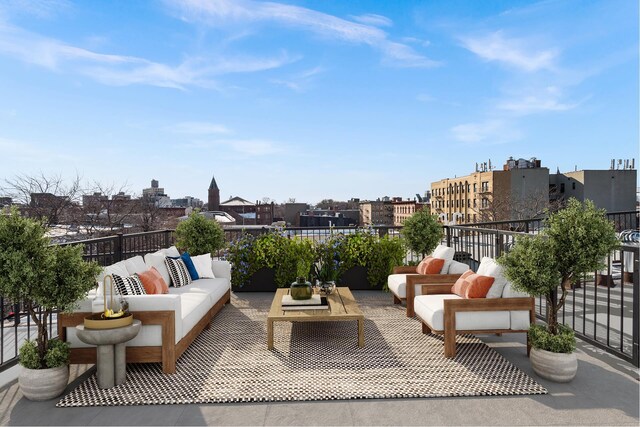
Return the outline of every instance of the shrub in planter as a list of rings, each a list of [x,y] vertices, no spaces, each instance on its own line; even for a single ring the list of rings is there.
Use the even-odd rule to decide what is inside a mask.
[[[400,264],[404,256],[404,245],[402,240],[385,236],[381,238],[367,230],[358,230],[353,234],[340,234],[330,239],[328,243],[335,249],[335,258],[339,260],[338,274],[342,277],[351,269],[358,267],[366,268],[367,279],[370,286],[386,289],[387,277],[392,272],[393,266]]]
[[[314,252],[310,241],[298,238],[289,238],[278,232],[271,232],[255,236],[245,233],[236,241],[231,244],[228,251],[227,259],[232,265],[232,282],[235,286],[243,287],[249,283],[253,274],[266,267],[274,270],[274,280],[277,287],[287,287],[300,275],[309,277],[314,258]]]
[[[406,220],[401,231],[401,235],[405,240],[408,248],[424,257],[432,252],[441,240],[443,236],[443,229],[441,224],[437,221],[436,216],[431,214],[426,210],[421,210],[416,212]]]
[[[220,225],[215,220],[209,219],[202,215],[199,210],[194,210],[185,221],[180,222],[176,228],[176,246],[181,249],[187,251],[191,256],[195,256],[209,253],[214,254],[225,245],[224,231]]]

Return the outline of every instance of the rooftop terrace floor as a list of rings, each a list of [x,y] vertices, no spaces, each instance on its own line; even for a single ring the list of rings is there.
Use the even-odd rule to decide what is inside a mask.
[[[57,399],[45,402],[32,402],[23,398],[16,381],[0,390],[0,425],[7,425],[628,425],[639,426],[640,386],[638,368],[583,342],[578,342],[579,367],[577,377],[568,384],[552,383],[537,376],[532,370],[525,351],[524,334],[509,334],[501,336],[478,336],[523,371],[547,388],[549,395],[497,397],[464,397],[448,398],[329,401],[289,403],[254,403],[68,408],[56,408]],[[69,392],[94,371],[92,365],[72,365],[71,374],[74,379],[65,392]],[[353,291],[356,298],[361,294],[372,291]]]

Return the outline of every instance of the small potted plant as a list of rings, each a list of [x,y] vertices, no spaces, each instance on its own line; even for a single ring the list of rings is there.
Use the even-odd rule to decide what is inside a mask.
[[[513,248],[497,260],[503,266],[505,275],[512,283],[515,290],[523,291],[532,296],[544,296],[546,300],[546,326],[534,324],[530,326],[529,337],[532,346],[531,361],[534,371],[543,378],[559,382],[569,382],[575,377],[577,370],[577,359],[575,353],[575,338],[572,330],[558,322],[558,312],[563,307],[571,287],[585,274],[590,273],[602,268],[604,264],[603,260],[619,245],[613,225],[605,216],[605,211],[596,209],[592,201],[587,200],[584,204],[572,198],[566,208],[550,215],[541,232],[537,235],[518,238]]]
[[[35,325],[37,336],[36,341],[26,341],[20,348],[19,360],[23,368],[19,376],[19,383],[24,396],[32,400],[48,400],[61,394],[67,385],[69,374],[68,367],[69,349],[67,344],[49,337],[49,320],[55,311],[70,311],[82,297],[95,286],[95,276],[101,271],[97,264],[85,262],[82,257],[82,246],[51,246],[41,222],[21,217],[15,208],[5,214],[0,214],[0,295],[9,300],[21,303],[24,309]]]
[[[316,262],[312,265],[313,272],[312,274],[321,293],[328,295],[332,293],[335,289],[338,276],[339,261],[335,252],[330,244],[325,242],[317,244],[315,248],[316,256]]]

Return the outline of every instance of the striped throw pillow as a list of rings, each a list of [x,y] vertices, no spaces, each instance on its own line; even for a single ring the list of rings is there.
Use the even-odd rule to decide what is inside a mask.
[[[165,264],[168,270],[172,282],[172,286],[176,287],[180,287],[188,285],[193,282],[187,268],[183,260],[179,258],[165,257]]]
[[[114,282],[114,284],[118,294],[123,295],[142,295],[146,294],[145,288],[137,275],[125,277],[115,274],[112,275]]]

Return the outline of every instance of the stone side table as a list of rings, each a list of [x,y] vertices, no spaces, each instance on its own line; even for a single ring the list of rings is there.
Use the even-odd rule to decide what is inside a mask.
[[[110,388],[123,383],[126,381],[126,342],[134,338],[139,333],[141,326],[141,322],[134,319],[132,324],[124,327],[108,329],[86,329],[83,324],[76,326],[76,333],[78,338],[83,342],[87,344],[92,344],[97,346],[97,378],[98,386],[102,389]]]

